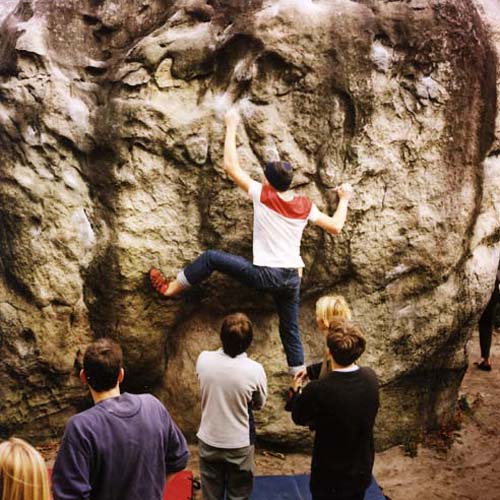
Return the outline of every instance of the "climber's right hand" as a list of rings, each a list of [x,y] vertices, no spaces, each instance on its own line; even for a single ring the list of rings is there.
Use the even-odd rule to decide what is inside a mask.
[[[335,189],[339,197],[339,199],[344,199],[348,201],[352,198],[353,194],[353,190],[352,186],[348,183],[344,183]]]
[[[236,127],[240,121],[240,116],[238,111],[236,107],[232,107],[226,112],[225,117],[225,123],[227,127]]]

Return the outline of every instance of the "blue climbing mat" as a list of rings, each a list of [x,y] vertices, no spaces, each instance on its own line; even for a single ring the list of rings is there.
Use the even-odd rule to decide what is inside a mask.
[[[311,500],[311,494],[309,488],[309,475],[294,475],[292,476],[258,476],[255,478],[253,492],[250,500]],[[375,479],[372,476],[372,481],[365,493],[364,500],[386,500],[382,492]]]

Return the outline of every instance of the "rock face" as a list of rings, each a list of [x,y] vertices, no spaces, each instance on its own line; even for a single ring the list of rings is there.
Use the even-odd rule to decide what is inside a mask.
[[[466,361],[464,347],[489,296],[500,254],[500,127],[497,119],[497,63],[486,8],[467,0],[424,1],[263,0],[127,0],[0,0],[0,432],[40,436],[59,432],[65,420],[85,399],[73,371],[80,350],[94,337],[109,335],[123,344],[127,360],[128,391],[152,390],[161,397],[186,433],[194,434],[199,421],[199,399],[194,367],[199,351],[218,347],[218,325],[225,313],[242,309],[255,321],[256,329],[251,355],[263,363],[269,376],[270,402],[257,418],[261,438],[295,446],[307,441],[309,430],[295,428],[282,408],[288,378],[271,300],[219,275],[175,302],[157,299],[145,281],[145,273],[153,264],[171,275],[206,248],[219,248],[251,258],[252,205],[225,176],[222,166],[225,109],[237,104],[244,118],[237,137],[243,166],[257,178],[263,160],[280,157],[297,165],[296,188],[310,196],[323,211],[332,213],[337,202],[330,188],[347,180],[356,191],[344,231],[336,239],[311,226],[305,232],[302,252],[306,265],[302,288],[301,329],[309,361],[321,355],[323,345],[314,325],[314,301],[324,293],[342,293],[368,337],[368,350],[361,362],[376,369],[382,384],[381,412],[377,424],[378,443],[385,447],[443,423],[452,416]]]

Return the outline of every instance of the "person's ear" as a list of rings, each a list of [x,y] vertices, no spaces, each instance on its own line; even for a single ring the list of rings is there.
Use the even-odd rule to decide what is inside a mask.
[[[119,374],[118,377],[118,383],[120,384],[122,383],[124,379],[125,373],[123,368],[120,368]]]
[[[88,385],[88,382],[85,373],[83,369],[81,369],[79,373],[79,377],[81,382],[85,385]]]

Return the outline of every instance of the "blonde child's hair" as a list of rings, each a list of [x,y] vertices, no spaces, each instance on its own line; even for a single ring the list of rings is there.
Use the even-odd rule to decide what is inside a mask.
[[[50,500],[49,493],[49,486],[47,470],[44,460],[38,451],[22,439],[14,438],[8,440],[0,443],[0,482],[1,500]]]
[[[324,329],[328,329],[333,319],[336,318],[351,320],[351,311],[344,297],[340,295],[328,295],[320,298],[316,303],[316,320]]]

